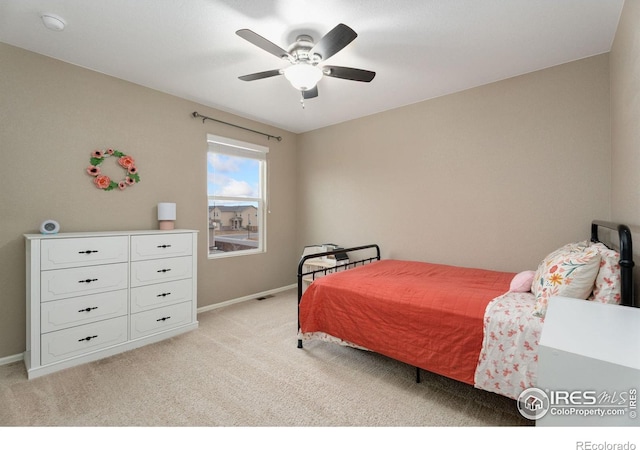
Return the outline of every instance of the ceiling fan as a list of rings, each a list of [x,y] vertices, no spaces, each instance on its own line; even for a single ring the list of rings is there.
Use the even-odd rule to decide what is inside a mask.
[[[291,83],[293,87],[301,91],[303,100],[318,97],[317,83],[325,76],[363,82],[370,82],[375,76],[375,72],[355,68],[327,65],[319,66],[325,61],[345,47],[358,36],[348,25],[339,24],[330,31],[315,44],[313,38],[307,35],[299,35],[294,43],[286,50],[248,29],[243,29],[236,31],[237,35],[264,50],[290,63],[287,68],[271,70],[240,76],[239,79],[245,81],[252,81],[282,75]]]

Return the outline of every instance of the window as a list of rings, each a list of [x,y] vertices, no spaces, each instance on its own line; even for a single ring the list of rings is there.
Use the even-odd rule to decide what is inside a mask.
[[[208,208],[208,237],[209,257],[211,258],[260,253],[266,251],[266,163],[267,147],[252,144],[212,135],[208,135],[207,175]]]

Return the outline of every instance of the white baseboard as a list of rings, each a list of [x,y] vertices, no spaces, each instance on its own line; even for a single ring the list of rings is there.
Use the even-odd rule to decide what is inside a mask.
[[[198,308],[197,312],[200,313],[216,309],[238,303],[250,300],[254,300],[260,297],[271,295],[288,290],[296,288],[298,284],[293,284],[291,285],[285,286],[271,290],[265,291],[258,293],[214,304],[205,306]]]
[[[197,312],[200,313],[215,309],[249,300],[253,300],[259,297],[276,294],[291,289],[296,288],[297,284],[290,285],[259,293],[243,297],[238,298],[223,302],[198,308]],[[24,358],[24,353],[18,354],[0,358],[0,366],[23,360]]]
[[[23,360],[24,356],[24,353],[19,353],[21,354],[18,354],[1,358],[0,359],[0,366]]]

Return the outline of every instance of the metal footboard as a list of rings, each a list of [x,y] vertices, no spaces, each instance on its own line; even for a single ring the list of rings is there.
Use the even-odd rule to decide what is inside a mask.
[[[376,261],[381,260],[379,246],[375,244],[347,248],[338,248],[334,250],[306,255],[301,258],[298,265],[297,277],[298,299],[298,332],[300,332],[300,303],[303,293],[305,280],[312,282],[316,277],[326,275],[330,273],[347,270]],[[309,260],[322,258],[333,257],[345,254],[349,256],[348,262],[340,263],[336,263],[336,265],[311,269],[306,269],[305,266]],[[303,348],[302,339],[298,338],[298,348]],[[375,256],[367,256],[361,257],[357,255],[370,255],[375,249]]]

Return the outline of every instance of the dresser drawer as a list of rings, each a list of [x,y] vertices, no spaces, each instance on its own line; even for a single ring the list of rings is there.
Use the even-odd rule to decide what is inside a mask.
[[[45,365],[76,356],[83,355],[87,353],[111,346],[119,344],[127,341],[127,317],[125,316],[80,326],[44,334],[41,337],[41,364]]]
[[[45,270],[123,262],[128,261],[128,240],[127,236],[115,236],[107,237],[66,238],[42,240],[41,245],[41,269]]]
[[[172,304],[193,300],[193,282],[191,278],[182,280],[131,288],[131,313],[135,313]]]
[[[136,339],[182,325],[185,325],[192,322],[192,301],[151,310],[131,315],[131,339]]]
[[[127,263],[122,263],[97,266],[88,266],[88,267],[53,270],[41,272],[41,301],[44,302],[66,298],[117,290],[126,289],[128,280]]]
[[[192,254],[192,234],[188,233],[182,233],[180,234],[167,234],[137,235],[131,237],[131,260],[134,261],[170,257],[187,256]]]
[[[193,259],[189,256],[184,257],[159,259],[131,262],[131,286],[134,287],[162,282],[188,278],[192,278],[193,268]]]
[[[41,304],[41,332],[46,333],[89,323],[100,320],[104,320],[120,316],[125,316],[128,314],[127,289],[122,290],[54,301],[46,302]]]

